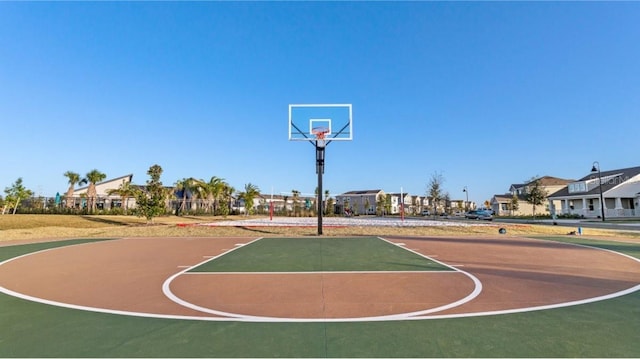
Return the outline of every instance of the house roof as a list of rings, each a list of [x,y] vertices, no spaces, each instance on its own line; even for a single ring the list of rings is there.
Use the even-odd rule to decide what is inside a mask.
[[[119,180],[128,178],[130,183],[132,180],[133,174],[130,174],[126,175],[111,179],[108,179],[94,184],[97,186],[105,183],[114,182]],[[89,188],[88,184],[87,186],[81,187],[74,190],[74,192],[81,191]]]
[[[601,172],[600,176],[602,179],[602,191],[604,193],[634,177],[640,175],[640,166],[632,167]],[[568,187],[563,188],[548,197],[550,198],[564,197],[571,196],[580,196],[597,194],[601,193],[598,185],[586,192],[574,193],[569,193]],[[590,174],[581,178],[577,181],[571,181],[574,182],[580,182],[590,180],[598,179],[598,174],[594,173],[590,173]]]
[[[340,195],[340,196],[349,195],[362,195],[373,194],[377,194],[383,190],[379,189],[374,189],[372,190],[357,190],[346,192]]]
[[[411,197],[412,195],[411,196],[408,192],[398,193],[400,192],[396,192],[392,193],[389,193],[389,195],[396,197],[407,197],[407,196]]]
[[[293,200],[293,196],[292,195],[272,194],[266,194],[262,193],[257,196],[265,200],[269,200],[273,198],[274,202],[275,200],[284,201],[285,196],[286,198],[287,196],[287,200]],[[303,200],[308,198],[315,199],[316,197],[317,196],[301,195],[298,198]]]
[[[532,184],[533,182],[538,181],[540,185],[545,187],[550,186],[559,186],[566,185],[575,181],[576,180],[570,179],[566,179],[550,176],[542,176],[523,184],[511,184],[510,190],[517,190],[528,186]]]
[[[504,203],[512,201],[513,195],[509,193],[505,193],[507,194],[497,194],[492,197],[494,198],[496,202],[500,203]],[[518,195],[515,197],[517,197],[519,201],[526,201],[526,196],[522,195]]]
[[[542,187],[543,186],[549,186],[566,185],[570,183],[575,182],[575,180],[571,179],[565,179],[549,176],[544,176],[536,179]],[[528,184],[532,183],[536,180],[529,182]]]

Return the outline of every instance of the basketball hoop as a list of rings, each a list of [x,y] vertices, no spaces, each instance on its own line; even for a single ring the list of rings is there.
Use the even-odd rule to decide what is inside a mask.
[[[316,145],[319,147],[325,147],[326,143],[325,136],[326,134],[330,133],[330,129],[326,127],[315,127],[311,130],[312,134],[316,136]]]

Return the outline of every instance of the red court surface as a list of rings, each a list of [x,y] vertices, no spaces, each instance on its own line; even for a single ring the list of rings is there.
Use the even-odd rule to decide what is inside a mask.
[[[385,238],[392,242],[455,268],[458,272],[406,272],[222,273],[182,273],[189,268],[251,241],[256,238],[130,238],[75,245],[36,253],[5,262],[0,267],[0,284],[5,290],[31,299],[106,311],[126,312],[132,315],[181,316],[197,318],[226,318],[230,320],[347,320],[403,319],[444,315],[475,315],[490,312],[529,310],[533,307],[566,305],[571,302],[593,300],[631,290],[640,284],[640,262],[617,253],[548,241],[511,237],[481,238],[401,238]]]

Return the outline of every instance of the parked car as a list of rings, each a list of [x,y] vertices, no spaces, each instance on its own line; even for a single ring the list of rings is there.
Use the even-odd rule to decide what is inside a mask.
[[[493,215],[488,211],[484,210],[473,210],[466,213],[465,216],[466,219],[487,220],[490,221],[493,219]]]
[[[430,215],[430,211],[428,210],[423,210],[422,212],[422,216],[428,216]]]

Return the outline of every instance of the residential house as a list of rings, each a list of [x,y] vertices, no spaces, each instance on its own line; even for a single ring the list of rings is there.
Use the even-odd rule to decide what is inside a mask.
[[[273,203],[273,209],[274,213],[288,213],[286,214],[297,212],[300,214],[304,211],[316,211],[316,196],[306,195],[300,194],[295,201],[293,195],[288,194],[284,195],[259,194],[254,200],[253,202],[254,213],[264,214],[269,213],[271,204]],[[244,214],[244,202],[242,199],[239,211]]]
[[[640,167],[632,167],[601,172],[592,172],[578,180],[570,183],[564,188],[552,194],[549,198],[553,203],[556,214],[581,216],[587,218],[600,218],[602,213],[601,200],[601,193],[604,200],[604,209],[605,219],[609,218],[640,217],[639,203],[640,199]]]
[[[450,200],[448,206],[450,212],[453,213],[459,213],[464,212],[468,205],[464,199],[453,199],[455,200]]]
[[[375,189],[371,190],[358,190],[346,192],[335,196],[336,200],[335,207],[336,205],[335,214],[344,214],[349,212],[355,214],[367,214],[369,215],[378,213],[378,204],[380,196],[387,196],[381,189]],[[394,202],[394,196],[392,196],[391,207],[392,213],[399,213],[398,206],[399,202],[396,197]]]
[[[392,201],[391,202],[391,214],[399,214],[403,212],[406,215],[412,214],[414,210],[416,205],[413,201],[415,196],[412,196],[408,193],[390,193]]]
[[[425,210],[429,210],[431,205],[431,200],[429,197],[425,196],[424,197],[420,197],[420,213]]]
[[[512,184],[508,193],[494,195],[490,201],[492,209],[495,215],[512,215],[516,216],[523,215],[529,215],[533,214],[533,205],[527,202],[526,198],[534,182],[538,181],[539,186],[547,193],[547,199],[551,195],[565,187],[574,180],[569,179],[565,179],[549,176],[544,176],[524,184]],[[549,205],[536,206],[536,213],[543,214],[550,214],[550,208],[561,203],[553,199],[549,201]],[[512,209],[512,203],[514,196],[517,200],[517,210]]]
[[[424,207],[423,205],[424,201],[424,197],[423,196],[413,195],[415,196],[411,196],[411,201],[408,209],[408,213],[412,215],[417,215],[421,213]]]
[[[121,207],[125,205],[129,208],[135,207],[135,200],[132,198],[128,199],[124,205],[123,200],[118,194],[108,195],[109,190],[117,189],[124,183],[131,183],[133,175],[128,173],[128,175],[106,180],[95,184],[96,192],[97,193],[96,208],[100,210]],[[73,201],[73,208],[83,208],[87,206],[86,194],[89,186],[85,186],[74,190],[72,198],[65,198],[65,201]]]

